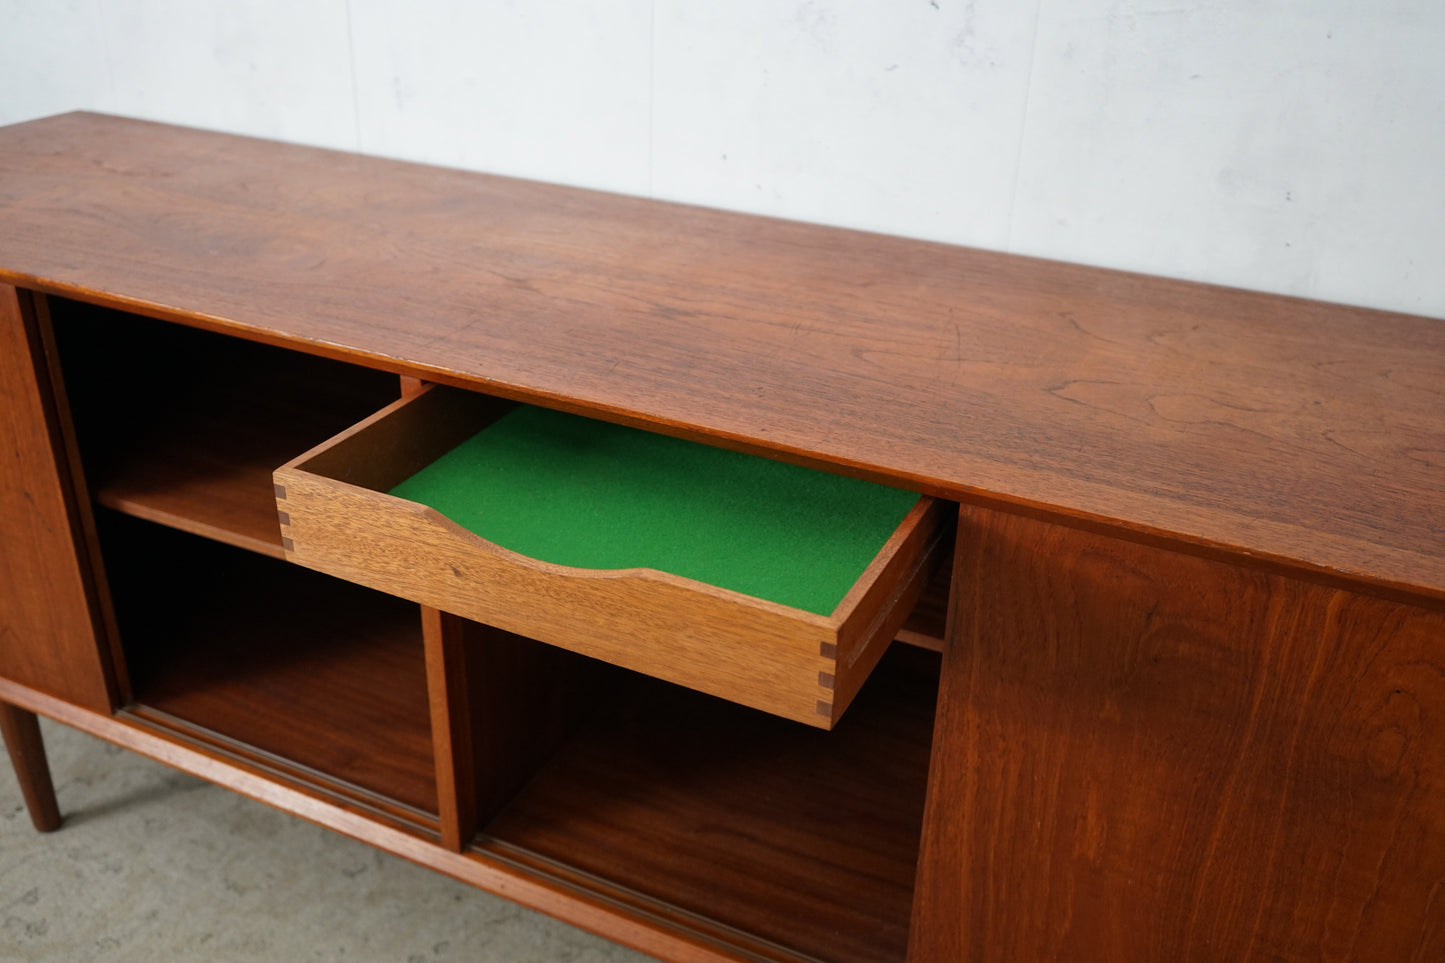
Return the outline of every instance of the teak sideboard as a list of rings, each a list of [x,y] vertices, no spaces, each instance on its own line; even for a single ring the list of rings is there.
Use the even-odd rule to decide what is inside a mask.
[[[60,823],[35,716],[40,714],[667,960],[1445,960],[1445,322],[90,115],[71,114],[0,129],[0,722],[37,828]],[[832,616],[802,613],[659,573],[565,570],[499,551],[387,490],[493,414],[519,402],[912,491],[924,496]]]

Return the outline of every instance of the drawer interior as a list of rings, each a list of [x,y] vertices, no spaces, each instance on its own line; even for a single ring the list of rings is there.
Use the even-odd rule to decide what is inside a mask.
[[[823,728],[834,725],[919,598],[946,535],[946,513],[938,503],[910,492],[644,431],[435,386],[394,404],[277,470],[274,476],[284,544],[291,561],[484,624]]]
[[[833,612],[919,499],[915,493],[544,408],[518,406],[390,490],[391,495],[429,506],[485,540],[527,557],[574,568],[610,570],[639,568],[654,569],[825,616]]]

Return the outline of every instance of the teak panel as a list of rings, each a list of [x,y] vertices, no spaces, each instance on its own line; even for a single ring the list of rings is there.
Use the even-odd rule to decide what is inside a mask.
[[[154,709],[245,748],[267,754],[429,814],[438,812],[421,615],[405,602],[269,558],[127,517],[102,517],[101,536],[110,566],[117,614],[139,714]]]
[[[1065,516],[1246,557],[1445,598],[1445,494],[1439,454],[1445,447],[1445,326],[1431,320],[474,174],[92,115],[72,114],[0,130],[0,278],[333,355],[363,357],[389,370],[846,469],[947,498]]]
[[[711,922],[735,943],[762,942],[748,958],[869,963],[903,959],[919,839],[939,662],[936,654],[906,646],[892,646],[837,729],[825,733],[653,680],[625,674],[607,690],[611,698],[502,813],[485,828],[478,849],[559,867],[605,893],[614,888]]]
[[[81,560],[87,545],[78,532],[79,521],[69,504],[70,480],[54,411],[48,408],[52,395],[28,293],[0,283],[0,602],[0,676],[99,712],[110,712],[113,699],[106,677],[98,627],[87,581],[88,560]]]
[[[985,510],[962,511],[955,566],[956,618],[945,658],[912,944],[913,960],[1230,961],[1445,960],[1445,614]]]
[[[422,616],[435,747],[442,845],[458,853],[471,844],[479,825],[491,819],[539,769],[593,705],[599,665],[566,651],[424,606]]]

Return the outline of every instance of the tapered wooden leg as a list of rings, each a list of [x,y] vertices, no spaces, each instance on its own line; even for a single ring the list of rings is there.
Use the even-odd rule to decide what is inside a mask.
[[[0,701],[0,733],[6,746],[34,827],[41,832],[49,832],[59,827],[61,820],[46,758],[37,718],[34,714]]]

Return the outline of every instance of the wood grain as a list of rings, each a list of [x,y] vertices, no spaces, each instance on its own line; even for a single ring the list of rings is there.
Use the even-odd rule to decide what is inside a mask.
[[[4,742],[34,828],[40,832],[50,832],[60,827],[61,819],[36,715],[0,700],[0,737]]]
[[[943,547],[936,565],[919,599],[896,637],[898,641],[941,652],[947,629],[947,609],[952,581],[952,559],[954,548],[952,541],[947,541]]]
[[[377,491],[387,491],[490,424],[515,407],[511,403],[489,396],[422,386],[363,418],[287,459],[286,465],[306,465],[308,471]]]
[[[953,633],[945,658],[910,957],[915,960],[1232,961],[1421,961],[1445,958],[1445,613],[1147,547],[1007,514],[965,508],[959,525]]]
[[[29,294],[0,283],[0,600],[0,675],[98,711],[108,711],[115,702],[89,577],[90,565],[76,513],[64,448]]]
[[[599,666],[588,659],[423,605],[422,618],[435,749],[442,846],[458,853],[472,845],[479,826],[494,817],[539,770],[580,720],[592,709]]]
[[[475,759],[472,747],[472,698],[467,678],[461,620],[428,606],[421,606],[421,621],[438,803],[441,843],[448,850],[459,852],[470,843],[478,825],[477,784]]]
[[[76,113],[0,130],[0,278],[317,352],[362,359],[390,370],[839,468],[952,499],[1014,507],[1317,574],[1445,597],[1445,325],[1423,319],[374,159]]]
[[[913,509],[841,602],[835,615],[847,613],[839,632],[833,669],[826,683],[829,695],[820,695],[820,712],[824,703],[829,705],[831,723],[836,724],[910,617],[940,565],[940,556],[952,546],[953,505],[924,498]]]
[[[288,519],[282,537],[289,540],[288,558],[299,565],[577,652],[816,725],[825,725],[828,717],[819,713],[819,672],[832,672],[837,658],[820,654],[820,645],[837,634],[826,618],[644,570],[595,572],[545,565],[493,546],[430,509],[289,467],[276,472],[277,484],[287,495],[277,503]]]
[[[567,868],[602,892],[648,896],[777,949],[754,949],[764,959],[792,957],[866,963],[903,959],[917,853],[938,661],[934,653],[894,645],[836,730],[823,732],[627,673],[607,687],[611,698],[484,832],[480,849]]]
[[[307,765],[285,755],[263,749],[251,743],[144,704],[132,703],[116,713],[125,720],[212,755],[244,766],[250,771],[265,775],[280,784],[293,787],[344,806],[349,810],[432,841],[440,840],[441,828],[438,814],[403,802],[392,795],[366,787],[341,775]]]
[[[204,378],[205,364],[158,365],[127,385],[124,375],[162,357],[133,316],[98,325],[80,356],[64,346],[48,358],[30,294],[0,284],[0,696],[670,959],[898,958],[910,894],[912,959],[1431,960],[1445,958],[1445,324],[1421,319],[78,114],[0,129],[0,280],[406,376],[489,392],[900,484],[965,502],[917,888],[914,857],[931,698],[903,686],[903,700],[848,742],[853,713],[828,735],[679,692],[624,705],[585,730],[490,825],[482,846],[466,855],[447,851],[325,789],[280,777],[261,757],[280,753],[393,798],[437,806],[421,643],[414,625],[373,648],[362,632],[334,632],[370,604],[347,587],[290,595],[297,573],[210,583],[203,552],[145,553],[127,564],[128,537],[105,544],[138,692],[219,737],[210,743],[108,715],[118,692],[98,643],[95,560],[89,558],[80,485],[67,455],[55,357],[71,386],[101,383],[67,359],[113,357],[101,347],[108,331],[143,350],[115,354],[116,400],[166,386],[170,379]],[[495,756],[476,728],[468,761],[515,777],[546,755]],[[708,668],[726,687],[778,673],[734,655]],[[782,660],[810,670],[805,686],[834,693],[841,683],[824,661]],[[444,686],[471,696],[522,668]],[[200,531],[215,507],[171,511]],[[529,605],[551,611],[550,594],[527,587]],[[465,839],[459,806],[449,846]],[[107,449],[80,438],[85,460]]]
[[[530,638],[824,728],[835,724],[877,659],[902,624],[928,579],[930,558],[940,543],[941,503],[921,498],[831,616],[825,617],[647,568],[610,571],[575,569],[527,558],[481,539],[429,508],[383,492],[499,414],[495,401],[446,389],[428,389],[290,462],[274,473],[286,557],[298,564]]]
[[[468,690],[471,760],[476,786],[476,819],[462,842],[472,845],[476,830],[496,816],[545,765],[583,719],[593,711],[606,666],[546,644],[443,613],[451,627],[450,633],[460,650],[463,675],[458,683]]]
[[[109,591],[109,585],[98,540],[93,499],[87,482],[53,325],[52,298],[36,292],[27,292],[33,311],[36,331],[44,354],[51,393],[50,402],[55,417],[58,458],[63,449],[66,476],[70,479],[67,502],[73,527],[79,532],[80,554],[88,564],[86,583],[92,599],[91,606],[104,649],[102,663],[112,694],[112,705],[122,705],[131,700],[130,685]]]
[[[755,963],[757,958],[740,953],[683,920],[666,918],[622,904],[614,897],[568,883],[549,874],[485,852],[451,853],[435,843],[349,808],[309,788],[289,785],[244,763],[189,744],[121,716],[104,715],[79,708],[31,688],[0,678],[0,700],[44,715],[117,745],[304,819],[518,903],[567,920],[577,926],[662,959],[686,963]]]
[[[59,299],[50,299],[57,354],[71,398],[70,405],[89,483],[99,505],[273,557],[283,557],[270,476],[273,469],[398,397],[397,380],[382,373]]]
[[[420,613],[407,603],[274,560],[125,517],[103,517],[101,534],[111,572],[117,614],[137,702],[222,736],[432,814],[438,813]]]

